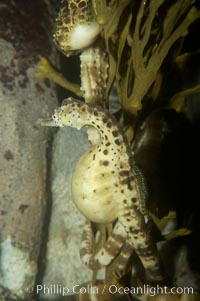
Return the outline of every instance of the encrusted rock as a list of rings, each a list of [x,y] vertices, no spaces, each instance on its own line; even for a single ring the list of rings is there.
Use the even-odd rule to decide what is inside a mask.
[[[52,210],[49,232],[49,239],[47,247],[46,270],[43,282],[49,289],[52,284],[59,284],[64,288],[66,287],[70,289],[69,293],[73,293],[73,287],[91,279],[91,271],[86,268],[81,262],[79,252],[81,239],[82,229],[85,219],[79,212],[72,201],[71,192],[71,178],[77,162],[83,153],[90,147],[86,133],[70,128],[62,128],[57,133],[53,143],[51,180],[52,194]],[[52,293],[49,294],[53,297]]]
[[[44,240],[42,235],[47,203],[46,185],[47,171],[47,161],[46,157],[47,147],[46,141],[50,138],[52,130],[40,128],[37,124],[37,119],[52,112],[56,104],[55,86],[46,80],[40,80],[35,77],[39,55],[43,55],[55,62],[55,51],[52,46],[47,32],[50,22],[45,18],[48,8],[45,2],[38,0],[25,5],[25,1],[1,1],[0,10],[0,103],[1,107],[0,120],[0,135],[1,139],[0,150],[0,247],[1,260],[0,284],[11,297],[23,298],[29,299],[30,294],[26,294],[26,287],[34,285],[38,269],[38,261],[41,245]]]

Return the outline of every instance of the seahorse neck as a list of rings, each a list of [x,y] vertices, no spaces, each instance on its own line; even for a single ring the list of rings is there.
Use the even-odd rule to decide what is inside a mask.
[[[113,116],[109,114],[110,113],[98,107],[94,106],[87,106],[88,113],[85,122],[86,125],[94,127],[98,131],[100,138],[97,144],[96,143],[96,148],[98,148],[98,151],[105,155],[109,155],[110,150],[113,158],[113,154],[117,161],[122,161],[131,167],[131,149],[126,137],[122,130]]]

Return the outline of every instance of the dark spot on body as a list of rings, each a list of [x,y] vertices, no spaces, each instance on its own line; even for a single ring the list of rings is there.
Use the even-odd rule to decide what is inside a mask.
[[[4,158],[8,161],[15,159],[14,158],[14,156],[12,152],[10,151],[12,150],[7,149],[9,150],[6,150],[4,154]]]
[[[138,210],[138,206],[137,205],[133,205],[132,208],[135,210],[133,211],[137,211]]]
[[[78,16],[79,20],[84,20],[85,18],[85,16],[84,15],[80,15]]]
[[[64,20],[65,25],[66,24],[69,24],[70,22],[69,16],[68,18],[67,16]],[[62,22],[58,21],[57,21],[56,25],[58,26],[62,26]]]
[[[134,228],[135,227],[130,227],[130,230],[132,234],[137,235],[141,232],[139,230]]]
[[[103,152],[105,156],[106,155],[108,154],[108,150],[105,149]]]
[[[107,123],[108,121],[109,120],[105,117],[102,119],[103,123]]]
[[[116,145],[120,146],[121,144],[119,140],[117,139],[116,138],[115,143]]]
[[[95,109],[94,114],[96,116],[98,116],[98,113]]]
[[[115,138],[116,137],[118,136],[118,131],[113,131],[112,134]]]
[[[127,185],[129,190],[132,190],[133,188],[131,185],[131,177],[126,177],[128,178],[123,179],[121,182],[122,185],[126,184]]]
[[[86,112],[86,108],[84,106],[82,109],[82,112]]]
[[[124,204],[127,204],[127,200],[125,198],[123,201]]]
[[[129,183],[129,178],[125,178],[127,179],[123,179],[121,182],[121,184],[124,184],[122,185],[127,184]]]
[[[138,200],[134,197],[130,200],[134,203],[138,202],[136,201]]]
[[[112,123],[110,121],[107,123],[107,127],[110,128],[112,127]]]
[[[70,9],[73,10],[77,9],[76,8],[76,7],[75,3],[72,2],[68,5],[70,5]]]
[[[123,170],[119,172],[119,175],[122,176],[128,176],[129,175],[129,171],[127,170]]]
[[[103,161],[103,165],[106,166],[110,165],[109,164],[109,161]]]
[[[105,144],[107,147],[111,145],[111,144],[112,143],[108,142]]]
[[[121,190],[121,193],[124,193],[124,190]]]
[[[86,1],[83,1],[78,3],[79,8],[84,8],[88,5],[86,5]]]
[[[93,158],[94,161],[96,156],[96,155],[94,153]]]

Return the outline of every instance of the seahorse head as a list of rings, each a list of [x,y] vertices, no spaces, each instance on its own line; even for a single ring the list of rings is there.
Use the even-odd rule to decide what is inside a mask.
[[[56,109],[52,117],[51,118],[41,119],[40,119],[36,122],[42,126],[61,127],[67,126],[75,128],[79,130],[83,127],[86,126],[96,127],[96,115],[98,115],[98,107],[96,106],[90,105],[90,106],[80,100],[74,99],[70,97],[70,98],[65,99],[60,107]]]
[[[71,53],[71,51],[81,50],[90,46],[95,40],[98,36],[101,29],[99,25],[96,21],[92,13],[91,5],[91,1],[87,0],[71,0],[67,1],[64,1],[64,6],[60,11],[56,20],[55,31],[54,36],[54,40],[59,49],[66,55],[69,56]]]
[[[88,106],[84,103],[78,100],[72,98],[68,98],[63,101],[62,106],[56,109],[52,117],[51,121],[51,125],[60,127],[67,126],[73,127],[77,129],[80,129],[85,126],[88,125],[89,121],[89,116]]]

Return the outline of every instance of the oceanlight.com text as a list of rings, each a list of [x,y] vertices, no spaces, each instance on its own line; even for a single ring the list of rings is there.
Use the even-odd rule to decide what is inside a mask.
[[[72,287],[63,286],[59,284],[55,284],[49,285],[41,284],[34,287],[31,286],[26,288],[26,293],[32,293],[48,295],[52,295],[65,296],[71,294],[86,294],[95,295],[99,294],[103,295],[105,292],[109,292],[112,295],[119,294],[124,295],[128,294],[135,295],[141,295],[146,294],[150,296],[154,296],[157,294],[176,294],[180,295],[185,294],[193,294],[195,290],[191,287],[170,287],[157,285],[155,286],[146,285],[135,287],[122,287],[124,286],[119,287],[115,285],[104,285],[100,287],[89,284],[85,286],[76,284]]]

